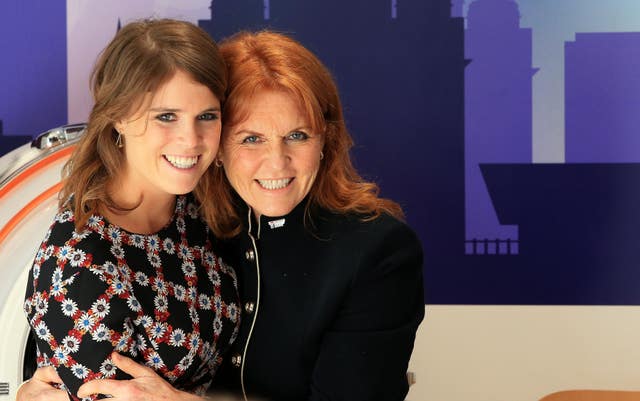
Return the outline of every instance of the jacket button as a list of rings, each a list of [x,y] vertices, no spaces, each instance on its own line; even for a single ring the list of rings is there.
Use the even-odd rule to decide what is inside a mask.
[[[254,261],[255,259],[255,254],[253,250],[247,250],[245,254],[246,259],[250,261]]]
[[[231,358],[231,363],[234,367],[238,368],[241,366],[242,360],[242,356],[239,354],[234,354]]]
[[[245,311],[247,314],[251,314],[254,312],[255,308],[255,303],[253,302],[246,302],[244,306]]]

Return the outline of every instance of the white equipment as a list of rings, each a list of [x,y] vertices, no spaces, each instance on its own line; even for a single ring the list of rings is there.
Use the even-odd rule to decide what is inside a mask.
[[[30,376],[35,366],[35,345],[32,340],[28,347],[29,329],[23,309],[23,303],[28,273],[37,250],[57,210],[57,195],[61,187],[61,169],[73,150],[75,144],[84,130],[85,124],[75,124],[52,129],[38,136],[32,143],[23,145],[0,158],[0,400],[14,400],[17,387]]]

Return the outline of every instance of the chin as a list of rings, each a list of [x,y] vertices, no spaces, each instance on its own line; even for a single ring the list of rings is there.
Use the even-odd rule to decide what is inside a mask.
[[[287,215],[294,209],[295,205],[294,206],[289,208],[273,209],[268,210],[261,214],[267,217],[276,217],[283,216]]]
[[[191,192],[195,189],[196,185],[192,185],[194,186],[185,186],[174,188],[169,192],[172,193],[175,195],[185,195]]]

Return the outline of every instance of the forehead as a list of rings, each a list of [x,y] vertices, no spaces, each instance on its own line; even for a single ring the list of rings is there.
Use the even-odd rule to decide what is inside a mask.
[[[311,121],[301,100],[295,95],[285,91],[264,89],[254,93],[244,101],[239,103],[237,107],[236,114],[238,121],[235,125],[239,128],[246,127],[257,124],[280,125],[302,127],[308,127]]]

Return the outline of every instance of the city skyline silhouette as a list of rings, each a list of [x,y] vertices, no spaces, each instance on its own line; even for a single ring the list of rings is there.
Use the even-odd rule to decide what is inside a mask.
[[[511,0],[477,0],[467,5],[461,1],[439,0],[357,1],[346,3],[336,0],[299,2],[294,0],[212,0],[209,19],[200,19],[198,24],[218,40],[243,28],[257,29],[270,28],[289,34],[314,51],[332,72],[341,91],[347,125],[355,141],[353,156],[358,170],[381,185],[382,195],[399,201],[424,244],[425,256],[425,303],[452,304],[640,304],[634,289],[640,284],[632,271],[632,253],[638,247],[633,225],[640,220],[634,204],[640,197],[634,187],[640,169],[626,158],[639,148],[630,132],[637,118],[630,105],[635,104],[640,88],[632,74],[636,58],[628,53],[638,39],[638,34],[579,33],[564,46],[567,163],[535,164],[533,135],[535,82],[544,69],[534,63],[535,29],[523,26],[518,2]],[[0,135],[0,152],[19,114],[0,109],[6,135]],[[62,108],[54,106],[51,114],[23,105],[22,120],[45,114],[53,122]],[[46,105],[66,106],[66,91],[47,91]],[[61,78],[56,64],[44,77],[66,83],[66,64]],[[629,153],[609,151],[606,144],[615,143]],[[4,78],[0,88],[20,93]],[[62,123],[49,124],[28,134],[33,135]],[[17,52],[16,63],[28,60],[26,53]],[[466,5],[469,11],[466,28],[462,15]],[[604,123],[615,120],[620,126],[609,127]],[[18,39],[15,45],[28,45]]]

